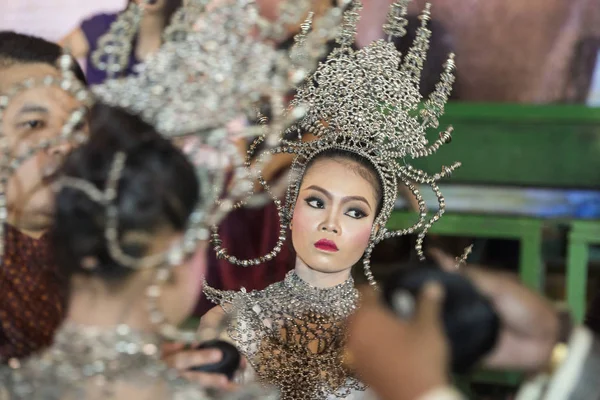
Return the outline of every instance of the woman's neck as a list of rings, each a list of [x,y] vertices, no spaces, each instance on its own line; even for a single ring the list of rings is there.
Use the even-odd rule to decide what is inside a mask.
[[[313,269],[298,257],[296,259],[295,270],[296,274],[304,281],[313,287],[322,288],[330,288],[341,284],[345,282],[350,278],[351,272],[351,268],[340,271],[332,272],[322,272]]]
[[[67,321],[78,325],[91,326],[109,329],[122,325],[126,325],[135,330],[147,332],[154,332],[154,326],[150,323],[144,302],[145,296],[137,290],[125,290],[118,293],[110,293],[101,283],[88,281],[84,284],[73,283],[73,289],[71,293]]]
[[[162,37],[166,24],[162,14],[159,13],[155,14],[147,14],[141,19],[135,50],[135,55],[138,60],[144,60],[149,55],[157,51],[160,47],[162,43]]]

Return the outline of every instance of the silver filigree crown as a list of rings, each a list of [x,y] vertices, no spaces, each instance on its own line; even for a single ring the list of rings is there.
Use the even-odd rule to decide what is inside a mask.
[[[273,25],[260,16],[254,2],[247,0],[227,1],[215,9],[203,12],[193,23],[188,20],[189,30],[182,36],[167,42],[145,62],[139,66],[137,75],[121,79],[113,79],[93,88],[94,92],[103,102],[121,107],[139,115],[158,129],[163,134],[171,137],[201,133],[205,135],[242,115],[252,120],[256,119],[258,106],[270,102],[270,109],[280,114],[273,117],[268,125],[284,130],[283,100],[286,94],[298,84],[314,68],[328,38],[335,35],[335,28],[341,18],[341,10],[335,7],[320,19],[320,29],[307,39],[303,47],[310,50],[310,56],[303,59],[304,63],[291,59],[289,50],[277,50],[273,41],[262,40],[272,38]],[[289,14],[299,14],[308,7],[308,0],[283,2]],[[195,0],[181,9],[181,13],[199,14],[200,4],[208,1]],[[263,128],[247,129],[248,136],[257,136]]]
[[[433,94],[423,103],[419,88],[421,74],[429,45],[431,33],[427,27],[430,15],[429,4],[421,16],[422,25],[418,28],[415,42],[403,59],[391,40],[379,40],[358,51],[351,49],[350,31],[355,25],[357,9],[349,11],[345,18],[347,26],[340,39],[341,48],[335,50],[300,87],[292,105],[307,105],[308,112],[289,131],[312,132],[318,139],[305,144],[284,140],[283,152],[289,147],[298,155],[293,168],[302,172],[307,163],[316,155],[330,148],[337,148],[358,154],[368,159],[376,167],[384,186],[384,205],[375,223],[382,228],[374,237],[379,240],[389,235],[384,227],[395,204],[399,182],[433,183],[459,165],[447,168],[440,174],[427,179],[425,174],[412,168],[405,161],[430,155],[437,151],[440,146],[450,140],[452,128],[441,133],[439,139],[430,145],[426,137],[427,129],[439,127],[438,118],[442,115],[454,81],[454,55],[450,55],[441,78]],[[410,0],[402,0],[393,4],[385,30],[390,39],[404,35],[406,8]],[[293,210],[299,182],[290,186],[290,210]],[[423,220],[414,226],[415,230],[425,225]]]
[[[193,137],[197,148],[207,146],[214,149],[232,166],[234,184],[230,184],[227,199],[216,199],[226,212],[232,207],[235,200],[251,196],[252,180],[258,176],[259,164],[247,171],[232,140],[264,136],[267,148],[274,148],[278,143],[279,135],[301,115],[302,110],[285,113],[284,104],[287,93],[299,84],[316,65],[325,48],[325,43],[337,33],[342,15],[341,9],[349,0],[343,1],[341,7],[333,7],[316,20],[317,28],[309,33],[303,32],[302,42],[291,51],[277,49],[271,39],[279,35],[282,22],[270,22],[261,17],[255,3],[249,0],[227,0],[218,7],[210,10],[202,8],[206,0],[194,0],[181,9],[182,14],[189,11],[186,21],[189,26],[185,34],[165,43],[155,54],[139,66],[137,75],[119,79],[112,79],[93,88],[94,93],[102,102],[123,108],[141,117],[168,138]],[[251,121],[259,116],[258,109],[265,104],[269,106],[273,116],[268,122],[255,125],[248,124],[232,134],[226,128],[228,123],[241,117]],[[299,19],[310,6],[309,0],[297,0],[283,2],[284,22]],[[222,196],[222,184],[217,186],[213,197]],[[191,24],[190,18],[200,13],[201,17]],[[300,47],[303,57],[293,57]]]
[[[290,180],[284,206],[276,200],[282,219],[280,240],[274,250],[266,256],[255,260],[238,260],[228,255],[222,246],[215,230],[213,234],[217,255],[239,265],[248,266],[272,259],[285,240],[285,231],[291,221],[303,175],[311,160],[319,154],[328,150],[337,149],[357,154],[373,164],[383,185],[383,204],[372,229],[371,242],[363,258],[367,279],[375,285],[370,269],[370,256],[374,246],[384,239],[418,232],[417,253],[423,258],[422,241],[430,226],[439,219],[445,210],[445,202],[436,182],[451,173],[460,163],[443,168],[439,174],[431,175],[410,165],[409,160],[431,155],[451,139],[451,127],[441,133],[435,142],[430,144],[426,136],[427,129],[439,127],[438,118],[442,115],[454,81],[454,55],[450,54],[439,82],[430,97],[424,101],[419,89],[421,75],[429,46],[430,31],[427,26],[430,16],[429,3],[420,17],[421,25],[417,30],[414,44],[403,57],[391,40],[406,35],[408,0],[399,0],[392,4],[384,30],[388,36],[387,40],[378,40],[359,50],[353,49],[361,2],[355,0],[345,13],[341,31],[337,39],[338,46],[298,88],[297,95],[291,103],[292,107],[303,106],[306,110],[305,115],[286,131],[279,147],[271,152],[278,153],[290,153],[296,155],[291,168]],[[399,231],[390,231],[385,226],[394,208],[398,194],[398,187],[401,183],[407,185],[418,201],[420,210],[419,219],[413,226]],[[439,210],[428,220],[424,199],[414,183],[430,185],[438,198]],[[306,132],[314,134],[317,139],[304,143],[299,137]],[[290,136],[300,139],[288,140]]]

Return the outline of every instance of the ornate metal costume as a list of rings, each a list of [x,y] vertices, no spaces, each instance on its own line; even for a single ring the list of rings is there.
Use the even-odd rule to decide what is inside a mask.
[[[415,42],[407,54],[400,54],[390,39],[405,35],[407,5],[411,0],[399,0],[392,4],[387,23],[383,28],[390,40],[379,40],[360,50],[352,49],[361,3],[356,0],[345,13],[341,31],[337,39],[339,45],[299,87],[291,107],[306,107],[305,115],[283,133],[279,146],[258,157],[281,153],[294,154],[285,202],[274,199],[281,218],[278,242],[272,251],[264,256],[249,260],[238,259],[223,246],[216,227],[213,227],[212,243],[217,256],[237,265],[248,267],[270,260],[280,251],[285,242],[306,168],[317,155],[333,149],[356,154],[371,163],[380,178],[383,194],[382,207],[375,219],[363,260],[366,276],[372,285],[376,284],[370,269],[370,256],[375,245],[385,239],[395,236],[418,233],[417,250],[422,257],[422,241],[429,228],[442,216],[446,203],[436,183],[460,165],[443,167],[441,172],[431,176],[409,164],[409,160],[431,155],[451,139],[452,127],[440,133],[438,139],[430,144],[426,136],[428,128],[437,128],[453,83],[454,56],[450,55],[440,80],[430,98],[424,101],[419,90],[420,78],[429,45],[429,5],[423,13]],[[355,307],[357,298],[351,281],[330,289],[318,289],[309,286],[292,273],[284,280],[258,292],[224,293],[205,287],[205,293],[228,312],[238,316],[229,329],[231,337],[248,358],[260,381],[280,387],[283,399],[306,399],[349,398],[355,390],[366,390],[344,365],[345,320]],[[420,210],[419,220],[412,226],[400,231],[389,231],[385,226],[393,210],[398,194],[398,184],[407,185],[419,202]],[[440,208],[429,221],[423,199],[415,183],[429,185],[437,195]],[[299,137],[306,132],[312,133],[317,139],[306,142]],[[269,185],[261,178],[261,183],[268,192]],[[304,25],[303,32],[310,31],[310,25]]]
[[[282,399],[324,399],[329,397],[346,398],[354,391],[365,391],[365,386],[355,379],[344,363],[345,325],[346,318],[356,309],[359,295],[351,278],[342,284],[331,288],[321,289],[310,286],[291,271],[283,281],[274,284],[261,291],[222,292],[205,286],[205,294],[213,301],[220,304],[228,312],[234,312],[235,319],[229,326],[228,334],[248,360],[260,381],[276,383],[281,392]]]
[[[441,172],[431,176],[409,164],[410,160],[429,156],[451,140],[452,126],[440,133],[438,139],[430,145],[426,135],[427,129],[439,127],[438,118],[442,115],[454,81],[454,54],[450,55],[435,91],[424,102],[419,90],[420,78],[429,45],[430,32],[426,26],[430,17],[429,4],[420,18],[423,24],[418,28],[416,38],[409,52],[402,57],[391,40],[379,40],[360,50],[352,50],[361,3],[355,0],[345,14],[341,32],[337,39],[339,45],[298,88],[298,93],[290,107],[305,107],[307,111],[304,116],[287,130],[276,148],[262,153],[260,157],[269,157],[273,153],[287,153],[295,155],[290,174],[290,180],[284,204],[275,199],[281,215],[280,238],[273,250],[265,256],[250,260],[241,260],[230,254],[221,245],[217,230],[213,227],[213,242],[217,255],[234,264],[246,267],[259,264],[272,258],[279,252],[286,238],[285,232],[289,226],[303,175],[307,166],[314,157],[327,150],[336,149],[356,154],[372,163],[383,185],[383,206],[373,225],[370,243],[363,259],[366,276],[371,284],[376,285],[370,270],[370,256],[375,245],[383,240],[397,236],[418,233],[417,252],[423,259],[422,242],[431,225],[439,220],[445,210],[445,201],[437,185],[439,180],[451,174],[461,163],[443,167]],[[418,221],[412,226],[399,231],[389,231],[385,226],[394,207],[398,194],[398,186],[404,183],[419,201],[420,214]],[[411,0],[397,0],[391,7],[387,23],[383,28],[390,38],[405,36],[407,5]],[[439,209],[428,221],[425,203],[415,183],[429,185],[438,197]],[[309,142],[286,139],[308,131],[318,138]],[[268,185],[263,179],[262,183],[268,191]]]
[[[0,368],[0,400],[34,400],[101,399],[124,398],[128,395],[135,399],[162,400],[166,399],[183,400],[228,399],[226,400],[259,399],[275,400],[277,396],[271,391],[256,387],[247,387],[237,393],[210,395],[200,387],[180,377],[177,372],[169,369],[160,359],[160,338],[155,335],[133,331],[125,325],[120,326],[113,330],[105,330],[93,327],[72,325],[67,323],[56,333],[54,345],[47,351],[22,363],[12,359],[9,366]]]

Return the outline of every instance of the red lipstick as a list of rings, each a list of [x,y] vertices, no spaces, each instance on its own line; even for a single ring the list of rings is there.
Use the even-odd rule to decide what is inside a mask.
[[[325,239],[321,239],[314,244],[315,247],[321,250],[332,252],[336,252],[339,250],[338,249],[337,245],[333,241]]]

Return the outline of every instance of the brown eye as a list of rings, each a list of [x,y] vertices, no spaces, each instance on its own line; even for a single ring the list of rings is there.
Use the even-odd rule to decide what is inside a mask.
[[[321,209],[324,208],[324,203],[321,199],[314,197],[310,197],[305,200],[308,205],[313,208]]]
[[[351,209],[345,214],[348,216],[355,219],[360,219],[366,217],[367,215],[366,213],[359,209],[353,208],[355,209]]]
[[[41,120],[29,120],[21,124],[21,126],[27,129],[35,130],[36,129],[40,129],[44,127],[45,125],[43,121]]]

